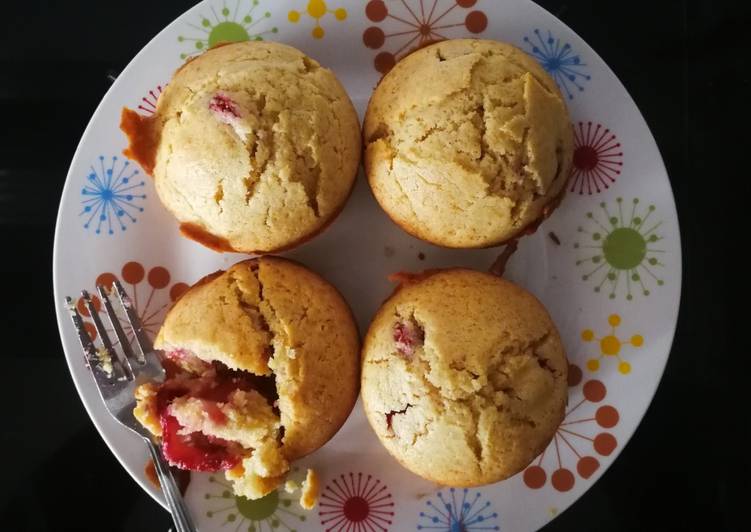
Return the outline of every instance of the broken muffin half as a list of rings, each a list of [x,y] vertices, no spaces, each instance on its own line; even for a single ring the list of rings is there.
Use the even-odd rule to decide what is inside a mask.
[[[187,291],[169,311],[154,346],[164,352],[165,382],[143,384],[136,389],[135,417],[154,435],[161,438],[164,457],[174,466],[193,471],[224,471],[236,494],[251,499],[261,498],[283,484],[291,462],[318,449],[335,434],[349,415],[358,394],[359,338],[351,311],[336,289],[316,274],[295,262],[275,257],[264,257],[240,262],[226,271],[206,276]]]

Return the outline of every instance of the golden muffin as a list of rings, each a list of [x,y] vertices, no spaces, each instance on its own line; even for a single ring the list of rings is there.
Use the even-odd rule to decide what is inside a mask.
[[[163,384],[147,383],[136,389],[137,405],[134,414],[141,423],[162,440],[164,453],[174,466],[201,471],[224,471],[236,494],[255,500],[282,485],[291,461],[317,450],[336,433],[349,415],[358,394],[359,336],[349,308],[335,288],[311,271],[292,261],[270,256],[240,262],[227,270],[204,278],[188,290],[169,311],[154,345],[165,352],[168,377]]]
[[[349,196],[358,169],[361,147],[358,117],[347,94],[333,73],[296,49],[286,45],[267,42],[242,42],[215,47],[179,68],[159,98],[154,116],[144,117],[124,108],[120,126],[131,141],[125,155],[138,161],[154,178],[160,200],[181,224],[183,234],[219,251],[268,252],[289,248],[315,235],[336,217]]]
[[[377,312],[364,341],[361,386],[363,403],[368,420],[385,448],[405,467],[421,477],[440,484],[455,486],[475,486],[504,480],[522,470],[547,446],[563,418],[567,397],[567,361],[557,329],[543,306],[534,296],[510,282],[493,275],[465,269],[437,270],[412,279],[398,289]]]
[[[488,40],[449,40],[428,46],[405,57],[383,78],[371,97],[364,122],[365,170],[374,195],[382,207],[395,222],[412,235],[435,244],[456,248],[477,248],[501,244],[536,226],[560,201],[572,164],[573,132],[565,103],[554,81],[533,58],[511,45]]]

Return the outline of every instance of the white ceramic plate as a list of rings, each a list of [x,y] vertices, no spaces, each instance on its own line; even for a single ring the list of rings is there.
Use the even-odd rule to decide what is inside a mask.
[[[563,205],[533,235],[523,239],[508,268],[508,277],[531,290],[547,305],[561,332],[572,366],[568,412],[551,445],[527,470],[506,481],[477,489],[451,489],[426,482],[404,470],[386,453],[367,424],[359,402],[342,430],[322,449],[298,463],[301,472],[312,465],[322,474],[323,489],[319,507],[306,513],[283,491],[254,503],[232,497],[221,475],[194,475],[186,496],[202,530],[348,530],[520,531],[538,529],[582,495],[617,457],[643,417],[662,375],[675,330],[681,283],[681,253],[677,217],[669,182],[655,142],[631,97],[600,57],[569,28],[529,0],[274,0],[205,0],[170,24],[135,57],[106,94],[86,129],[70,168],[59,209],[54,254],[54,287],[60,331],[71,373],[89,414],[114,454],[142,487],[160,501],[161,495],[143,475],[147,452],[139,439],[118,426],[106,413],[94,387],[62,303],[64,297],[92,287],[104,272],[123,279],[152,333],[158,328],[167,304],[184,288],[208,272],[231,265],[243,256],[217,254],[179,236],[177,224],[157,200],[151,178],[120,154],[127,143],[118,128],[121,107],[128,106],[148,115],[161,88],[184,59],[221,40],[270,39],[294,45],[336,72],[362,115],[380,71],[426,39],[471,37],[511,41],[538,59],[555,78],[567,100],[576,129],[575,167]],[[335,223],[322,236],[287,254],[323,274],[340,289],[354,309],[362,332],[391,287],[385,276],[396,271],[461,265],[487,270],[499,250],[462,251],[441,249],[418,241],[398,229],[378,207],[361,175],[350,201]]]

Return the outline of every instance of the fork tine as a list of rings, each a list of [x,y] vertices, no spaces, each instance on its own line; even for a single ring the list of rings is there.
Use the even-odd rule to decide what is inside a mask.
[[[116,353],[105,328],[99,316],[97,311],[92,302],[88,292],[82,289],[81,295],[92,319],[95,327],[105,349],[109,354],[112,362],[113,370],[113,377],[118,378],[122,376],[128,378],[127,374],[122,366],[119,358]]]
[[[98,284],[97,290],[103,303],[108,319],[114,331],[123,352],[123,357],[118,356],[123,367],[126,371],[126,373],[131,375],[127,378],[132,378],[134,374],[132,366],[130,361],[135,357],[129,341],[122,328],[119,318],[115,312],[108,295],[107,291],[104,286]]]
[[[78,335],[79,341],[82,347],[84,353],[85,361],[92,373],[99,386],[109,384],[111,376],[104,370],[98,355],[97,350],[88,332],[85,328],[83,320],[80,315],[71,298],[67,296],[65,298],[65,304]]]
[[[138,349],[136,353],[138,361],[142,364],[146,362],[146,355],[154,350],[150,340],[146,334],[141,322],[134,309],[133,304],[119,281],[115,280],[113,283],[113,288],[116,292],[121,304],[124,308],[127,320],[134,333]]]

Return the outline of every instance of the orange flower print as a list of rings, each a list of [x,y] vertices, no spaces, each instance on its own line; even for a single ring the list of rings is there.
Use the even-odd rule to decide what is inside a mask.
[[[618,445],[616,438],[605,429],[611,429],[619,423],[619,414],[616,408],[607,404],[602,404],[608,394],[604,384],[598,380],[587,380],[580,386],[583,377],[581,369],[573,364],[569,368],[569,405],[573,404],[567,412],[552,441],[545,450],[523,473],[523,482],[531,489],[541,489],[549,480],[552,487],[557,491],[564,492],[571,490],[575,484],[577,475],[582,479],[588,479],[601,467],[597,456],[610,456]]]
[[[365,10],[366,18],[377,25],[369,26],[363,33],[363,41],[366,47],[376,50],[383,50],[374,57],[374,68],[383,75],[392,68],[398,60],[413,51],[434,42],[451,38],[472,36],[483,32],[488,24],[488,17],[483,11],[469,10],[477,5],[477,0],[394,0],[389,2],[382,0],[370,0],[366,5]]]
[[[109,288],[115,279],[119,279],[129,296],[145,330],[153,339],[162,323],[168,307],[188,289],[188,285],[182,282],[172,283],[172,279],[168,270],[161,266],[153,267],[147,271],[141,263],[134,261],[126,263],[121,269],[119,275],[108,272],[98,275],[94,282],[95,286],[102,285]],[[121,323],[129,341],[133,342],[134,334],[124,317],[121,317]],[[85,318],[91,316],[81,297],[76,304],[80,314]],[[84,326],[93,340],[97,335],[94,324],[87,320]],[[91,299],[96,311],[101,313],[101,303],[98,297],[92,294]],[[113,342],[116,336],[112,335]]]

